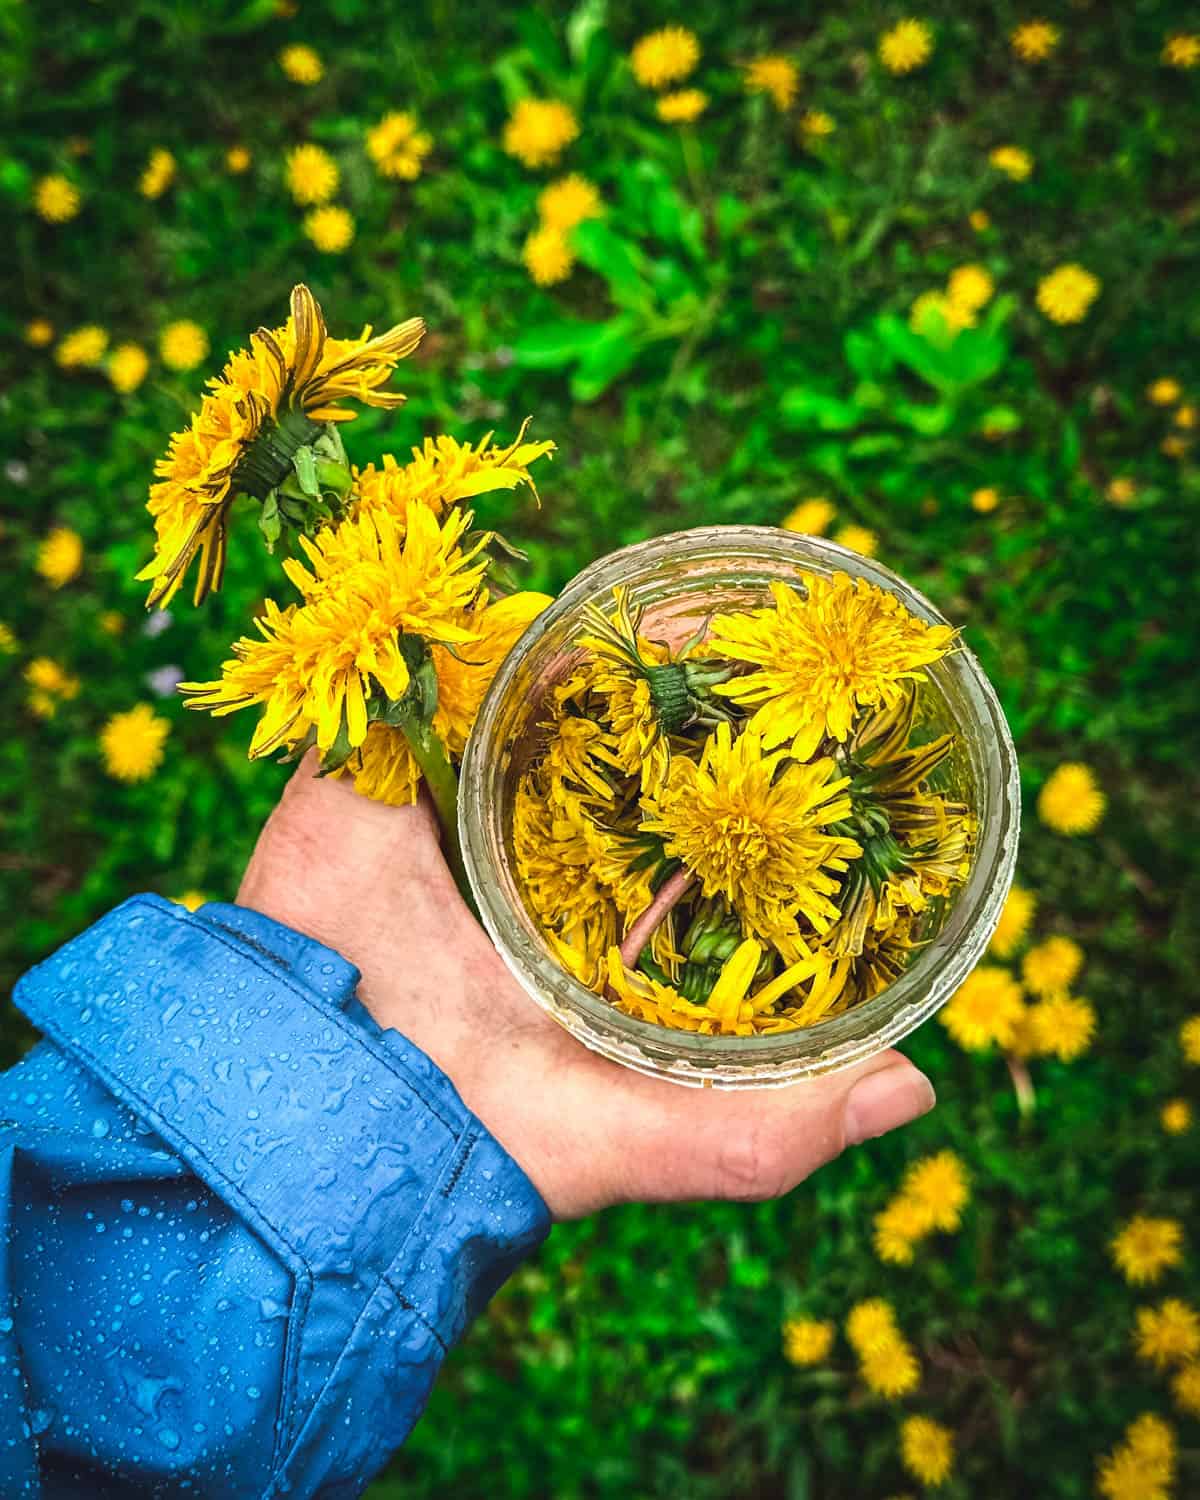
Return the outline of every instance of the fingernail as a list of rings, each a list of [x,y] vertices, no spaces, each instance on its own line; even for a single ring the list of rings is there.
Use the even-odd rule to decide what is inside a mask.
[[[935,1091],[928,1078],[908,1063],[890,1065],[867,1075],[855,1083],[847,1096],[844,1115],[846,1145],[854,1145],[882,1135],[927,1113],[936,1103]]]

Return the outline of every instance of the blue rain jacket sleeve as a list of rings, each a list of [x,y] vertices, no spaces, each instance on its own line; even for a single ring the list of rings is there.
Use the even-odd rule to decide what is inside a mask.
[[[194,914],[152,895],[129,900],[18,982],[16,1003],[47,1038],[0,1080],[3,1239],[0,1254],[0,1497],[21,1497],[356,1497],[416,1423],[448,1346],[549,1227],[548,1210],[527,1177],[464,1105],[446,1076],[400,1034],[379,1029],[354,997],[359,973],[336,953],[250,910],[213,903]]]

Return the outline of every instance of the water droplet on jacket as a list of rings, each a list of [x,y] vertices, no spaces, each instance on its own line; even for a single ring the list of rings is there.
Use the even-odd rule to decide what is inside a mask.
[[[13,1330],[14,1322],[10,1316],[0,1317],[0,1333],[7,1333]]]
[[[174,1429],[167,1427],[160,1429],[157,1435],[160,1443],[169,1450],[173,1450],[178,1448],[180,1443],[180,1436]]]
[[[29,1420],[30,1430],[35,1436],[47,1431],[54,1419],[55,1414],[51,1408],[37,1408],[31,1414]]]
[[[288,1316],[288,1310],[287,1306],[278,1302],[274,1298],[264,1297],[259,1301],[260,1314],[265,1319],[276,1319]]]

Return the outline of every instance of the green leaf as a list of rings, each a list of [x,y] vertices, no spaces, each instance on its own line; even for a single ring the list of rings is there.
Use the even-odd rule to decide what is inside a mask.
[[[631,308],[647,308],[651,300],[651,294],[643,273],[644,258],[640,250],[631,242],[621,237],[603,220],[589,220],[577,226],[573,233],[574,243],[580,259],[606,281],[613,299],[620,305]]]
[[[632,367],[644,347],[644,341],[637,334],[637,325],[633,319],[627,317],[613,320],[607,327],[605,338],[597,342],[581,359],[571,382],[571,393],[574,399],[584,402],[595,400],[618,378]]]
[[[851,402],[803,387],[794,387],[783,392],[778,403],[781,419],[796,426],[812,427],[824,431],[850,430],[860,422],[863,414],[858,406]]]
[[[564,319],[559,321],[535,326],[527,330],[515,342],[512,349],[514,363],[519,366],[536,369],[552,369],[567,365],[579,359],[591,348],[605,338],[609,324],[575,319]]]

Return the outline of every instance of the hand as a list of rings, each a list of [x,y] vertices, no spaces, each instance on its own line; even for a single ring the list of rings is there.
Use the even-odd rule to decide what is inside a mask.
[[[528,1173],[556,1218],[573,1218],[624,1200],[766,1199],[786,1192],[843,1149],[912,1120],[932,1108],[935,1094],[927,1079],[899,1054],[889,1051],[845,1072],[779,1089],[749,1092],[690,1089],[637,1074],[590,1052],[542,1012],[521,990],[458,894],[440,852],[436,823],[427,805],[396,809],[361,798],[346,781],[315,778],[311,756],[300,765],[259,837],[237,900],[333,948],[361,969],[360,999],[381,1026],[396,1029],[425,1051],[453,1081],[464,1101]]]

